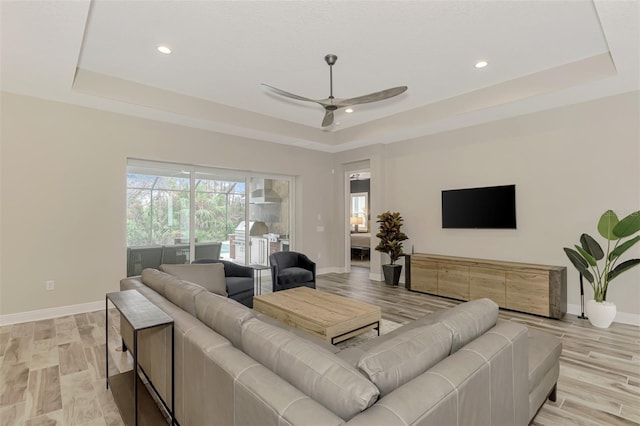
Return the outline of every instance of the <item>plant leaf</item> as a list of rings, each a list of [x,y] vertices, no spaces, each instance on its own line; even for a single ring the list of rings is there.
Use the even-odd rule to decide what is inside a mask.
[[[611,281],[623,272],[639,264],[640,264],[640,259],[632,259],[624,262],[616,266],[613,270],[608,273],[608,280]]]
[[[588,263],[579,253],[574,250],[570,248],[564,248],[564,250],[569,259],[579,272],[586,276],[585,272],[590,272],[586,269],[588,268]]]
[[[574,245],[577,250],[588,263],[591,266],[596,266],[597,264],[596,259],[584,249],[578,245]]]
[[[601,236],[609,240],[615,240],[620,239],[613,232],[613,228],[617,225],[619,221],[617,215],[611,210],[607,210],[601,217],[598,223],[597,228]]]
[[[615,225],[612,231],[614,235],[620,238],[628,237],[634,234],[640,230],[640,210],[630,214]]]
[[[594,282],[594,278],[590,271],[586,270],[582,272],[581,272],[584,277],[591,283],[593,284]]]
[[[601,247],[597,241],[587,234],[581,234],[580,241],[583,249],[592,256],[596,260],[600,260],[604,257],[604,253]],[[592,266],[596,266],[593,263]]]
[[[610,253],[609,258],[610,261],[620,256],[631,247],[639,241],[640,241],[640,236],[636,236],[636,237],[625,242],[619,246]]]

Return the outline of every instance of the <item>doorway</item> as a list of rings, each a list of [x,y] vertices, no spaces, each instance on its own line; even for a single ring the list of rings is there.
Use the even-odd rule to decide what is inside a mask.
[[[371,242],[372,238],[371,231],[372,222],[370,214],[370,207],[371,203],[370,196],[370,180],[371,174],[369,169],[363,169],[346,173],[346,186],[349,190],[348,195],[347,210],[349,227],[348,244],[349,247],[348,256],[351,267],[363,268],[370,269]]]

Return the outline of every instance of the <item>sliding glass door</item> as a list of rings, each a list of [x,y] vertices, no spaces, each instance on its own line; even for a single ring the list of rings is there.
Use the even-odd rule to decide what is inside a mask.
[[[202,172],[195,172],[195,207],[194,211],[195,233],[195,259],[231,259],[231,247],[230,240],[237,226],[245,217],[245,180],[243,179],[217,176],[213,174]]]
[[[130,160],[127,172],[127,276],[139,275],[144,268],[157,268],[164,263],[189,263],[193,260],[210,259],[225,259],[244,264],[269,265],[268,256],[275,251],[289,250],[290,244],[291,190],[292,178],[278,176],[259,176],[247,173],[172,164]]]
[[[162,263],[188,263],[190,259],[189,241],[190,233],[190,177],[175,169],[146,167],[130,167],[127,176],[127,276],[139,275],[144,268],[149,267],[157,268]]]
[[[250,263],[267,266],[269,254],[279,251],[288,251],[290,246],[290,179],[251,177],[250,182],[250,199],[249,220],[250,228],[247,232],[248,236],[248,245],[250,249],[248,253]]]

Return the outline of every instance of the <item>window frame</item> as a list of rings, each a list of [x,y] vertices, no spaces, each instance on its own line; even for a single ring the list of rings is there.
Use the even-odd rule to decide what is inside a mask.
[[[250,196],[251,183],[253,179],[266,179],[287,181],[289,193],[288,220],[289,250],[295,250],[296,208],[296,191],[295,186],[296,176],[266,173],[260,173],[244,170],[220,168],[158,161],[135,158],[127,158],[126,174],[151,174],[155,173],[159,176],[173,176],[167,172],[176,172],[189,175],[189,249],[190,259],[195,259],[196,217],[196,211],[194,207],[196,194],[196,182],[200,179],[225,180],[243,182],[245,186],[244,203],[244,219],[247,224],[250,220],[251,209]],[[250,251],[246,250],[243,262],[250,263]],[[245,229],[245,240],[249,241],[249,229]],[[127,247],[129,247],[128,240],[128,227],[125,223]],[[125,203],[127,210],[126,215],[128,215],[129,202]],[[130,190],[127,182],[127,197]],[[198,178],[198,174],[206,176]]]

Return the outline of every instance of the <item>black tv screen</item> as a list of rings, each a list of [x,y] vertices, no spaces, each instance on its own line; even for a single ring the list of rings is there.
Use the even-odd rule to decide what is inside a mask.
[[[516,229],[515,185],[449,190],[442,190],[442,228],[477,228],[500,229]]]

